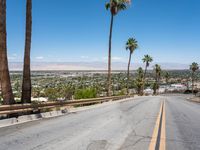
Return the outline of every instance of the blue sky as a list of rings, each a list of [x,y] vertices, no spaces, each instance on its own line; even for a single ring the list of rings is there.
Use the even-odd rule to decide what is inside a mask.
[[[155,62],[188,63],[195,61],[200,63],[200,0],[134,0],[132,4],[128,10],[119,13],[115,18],[113,32],[113,47],[112,51],[113,61],[123,62],[127,62],[129,52],[125,52],[125,45],[126,41],[129,37],[133,37],[137,39],[139,44],[139,49],[133,55],[133,62],[140,63],[143,56],[146,54],[153,56]],[[31,56],[33,62],[37,61],[52,62],[75,62],[83,61],[87,62],[100,61],[106,62],[108,47],[108,38],[110,19],[110,13],[103,8],[107,0],[89,0],[85,1],[81,0],[74,1],[66,0],[33,0],[33,20],[32,43]],[[9,62],[15,62],[22,61],[24,49],[25,21],[25,12],[26,0],[7,0],[7,26],[8,48]]]

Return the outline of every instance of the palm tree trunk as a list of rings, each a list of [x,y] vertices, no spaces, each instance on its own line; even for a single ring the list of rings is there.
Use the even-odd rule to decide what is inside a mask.
[[[159,91],[160,79],[161,78],[159,74],[157,77],[157,94],[160,94],[158,93]]]
[[[146,63],[144,75],[143,80],[142,91],[141,95],[145,94],[144,93],[144,89],[146,76],[147,70],[147,63]]]
[[[146,63],[144,75],[144,79],[145,81],[147,70],[147,65]]]
[[[25,44],[24,61],[23,76],[22,91],[22,95],[21,99],[22,103],[31,103],[31,77],[30,62],[30,58],[31,42],[32,23],[32,0],[27,0],[26,9],[26,37]]]
[[[7,41],[6,24],[6,0],[0,0],[0,78],[3,101],[3,104],[13,104],[15,103],[13,94],[11,85],[9,72],[8,67],[7,50]]]
[[[192,94],[194,94],[194,72],[192,72]]]
[[[131,52],[130,52],[128,64],[127,73],[127,95],[129,95],[129,78],[130,68],[131,56]]]
[[[155,91],[155,95],[157,95],[157,91],[158,83],[158,76],[156,72],[156,84]]]
[[[113,24],[114,16],[115,15],[111,14],[111,18],[110,29],[109,40],[109,44],[108,59],[108,82],[107,85],[108,83],[107,88],[108,92],[107,90],[107,96],[111,96],[111,56],[112,42],[112,34]]]

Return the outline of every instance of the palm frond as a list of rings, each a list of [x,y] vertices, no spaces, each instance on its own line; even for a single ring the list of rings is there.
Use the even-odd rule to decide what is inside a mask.
[[[144,55],[144,58],[142,59],[145,64],[145,62],[148,63],[153,61],[153,58],[152,57],[148,55]]]
[[[126,50],[130,50],[131,53],[133,53],[138,47],[137,41],[133,38],[129,38],[127,42],[126,43]]]
[[[190,65],[190,70],[192,70],[194,72],[198,70],[199,68],[199,67],[198,63],[194,62]]]
[[[117,6],[118,11],[124,10],[128,8],[127,7],[126,4],[122,3],[119,3]]]
[[[106,3],[105,6],[106,10],[109,10],[110,8],[110,3]]]
[[[105,6],[106,10],[110,9],[112,14],[115,15],[120,11],[127,9],[127,6],[130,5],[131,1],[132,0],[111,0],[108,4],[107,2]]]

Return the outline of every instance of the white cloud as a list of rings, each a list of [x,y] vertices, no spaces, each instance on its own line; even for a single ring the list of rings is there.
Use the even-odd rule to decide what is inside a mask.
[[[14,60],[15,58],[16,57],[10,56],[8,56],[8,60]]]
[[[88,59],[90,57],[88,56],[81,56],[81,59]]]
[[[109,58],[107,56],[102,58],[103,60],[107,60]]]
[[[100,61],[102,60],[96,57],[95,57],[90,60],[92,61]]]
[[[119,57],[115,56],[117,57],[112,57],[112,60],[118,60],[116,61],[123,60],[123,57]]]
[[[17,54],[15,53],[12,55],[15,57],[17,57]]]
[[[8,56],[8,60],[16,60],[17,58],[17,54],[13,53],[15,54],[13,54],[10,56]]]
[[[34,58],[38,59],[36,60],[41,60],[45,58],[42,56],[38,56]]]
[[[124,57],[114,56],[112,57],[112,61],[121,61],[119,62],[124,61],[125,61],[125,58]],[[107,55],[106,57],[103,57],[102,60],[107,61],[108,59]]]

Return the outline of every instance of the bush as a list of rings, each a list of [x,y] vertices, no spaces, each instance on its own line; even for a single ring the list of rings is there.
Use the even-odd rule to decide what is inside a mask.
[[[45,90],[45,94],[48,98],[49,101],[53,101],[57,100],[57,99],[59,96],[59,94],[56,88],[49,88]]]
[[[127,90],[128,89],[124,88],[115,96],[119,96],[126,95],[127,94]]]
[[[96,98],[97,97],[97,93],[96,89],[92,88],[88,88],[84,89],[79,89],[75,91],[75,96],[74,94],[75,98],[76,99],[81,99],[92,98]]]
[[[46,97],[48,97],[49,102],[50,101],[54,101],[58,99],[58,98],[62,98],[63,99],[68,100],[72,99],[72,95],[74,94],[74,90],[73,87],[65,86],[60,86],[53,88],[49,88],[45,89],[44,94],[43,96]]]

